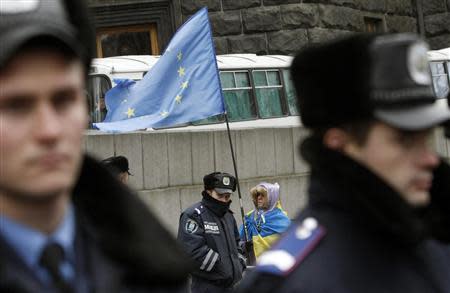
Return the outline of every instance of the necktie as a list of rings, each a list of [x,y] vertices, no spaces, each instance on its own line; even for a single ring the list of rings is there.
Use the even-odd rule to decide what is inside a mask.
[[[67,293],[73,292],[73,290],[67,281],[62,276],[60,268],[62,263],[64,259],[64,251],[60,244],[52,243],[45,246],[40,259],[40,265],[48,271],[53,281],[55,288],[62,292]]]

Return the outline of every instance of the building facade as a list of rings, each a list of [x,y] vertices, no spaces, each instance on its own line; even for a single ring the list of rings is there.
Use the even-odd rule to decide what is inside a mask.
[[[191,15],[204,6],[208,7],[217,54],[240,53],[273,54],[293,54],[300,48],[309,43],[319,42],[349,33],[369,31],[380,32],[416,32],[422,34],[430,43],[433,50],[450,46],[450,0],[238,0],[89,0],[93,14],[97,36],[97,57],[137,54],[160,54],[163,50],[178,27]]]

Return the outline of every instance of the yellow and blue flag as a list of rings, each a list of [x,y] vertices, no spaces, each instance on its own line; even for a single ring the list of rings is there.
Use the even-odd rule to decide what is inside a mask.
[[[173,37],[164,53],[155,65],[148,72],[141,81],[135,82],[131,80],[116,80],[117,85],[106,93],[106,105],[108,112],[104,121],[100,123],[94,123],[95,127],[102,131],[115,132],[124,132],[153,127],[155,128],[172,126],[202,119],[221,114],[225,112],[219,75],[207,8],[202,8],[182,25]]]
[[[272,210],[265,212],[261,212],[257,210],[253,210],[246,215],[245,219],[248,235],[253,243],[253,247],[256,258],[263,252],[271,247],[274,242],[279,238],[280,234],[286,230],[290,224],[290,220],[285,212],[282,208],[280,202],[278,201]],[[244,241],[244,228],[241,224],[240,231],[240,238]]]

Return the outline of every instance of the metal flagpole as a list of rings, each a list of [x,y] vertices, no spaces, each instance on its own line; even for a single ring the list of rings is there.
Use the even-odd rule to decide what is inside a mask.
[[[254,264],[256,260],[253,251],[253,247],[251,241],[248,234],[247,227],[245,220],[245,215],[243,206],[239,180],[237,169],[232,141],[227,112],[224,113],[226,124],[230,147],[232,158],[233,166],[235,174],[237,186],[239,200],[242,220],[245,240],[246,251],[248,259],[248,263],[250,264]]]

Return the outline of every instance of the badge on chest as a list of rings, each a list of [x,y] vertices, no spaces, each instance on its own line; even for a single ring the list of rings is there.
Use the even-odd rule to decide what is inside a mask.
[[[204,221],[204,227],[205,233],[214,234],[220,234],[219,228],[217,223],[215,222],[210,222]]]

